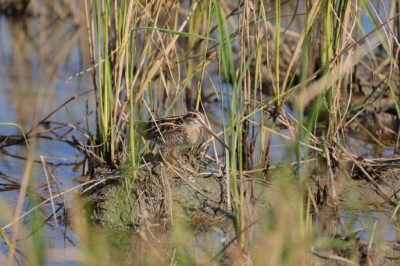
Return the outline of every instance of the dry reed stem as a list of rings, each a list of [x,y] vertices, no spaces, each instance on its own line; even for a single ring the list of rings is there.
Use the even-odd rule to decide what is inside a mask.
[[[362,172],[367,178],[370,183],[374,185],[374,186],[379,192],[379,194],[386,202],[391,204],[392,205],[396,206],[396,203],[394,202],[387,196],[385,191],[371,176],[359,162],[339,143],[337,141],[336,144],[348,157]]]
[[[297,143],[314,151],[322,153],[323,151],[323,149],[305,143],[297,140],[292,137],[284,135],[285,134],[279,133],[279,132],[268,127],[260,124],[254,121],[250,120],[249,121],[249,122],[254,124],[265,130],[266,130],[274,134],[283,138],[291,141],[295,143]]]
[[[5,226],[2,228],[6,229],[14,225],[14,228],[18,223],[18,221],[30,214],[30,213],[34,211],[45,204],[58,197],[60,197],[67,193],[71,192],[75,192],[78,189],[91,183],[94,183],[99,180],[91,180],[89,181],[76,186],[70,188],[64,191],[54,195],[50,198],[48,198],[44,200],[39,204],[38,204],[22,214],[21,215],[21,212],[19,216],[15,216],[12,222],[9,223]]]
[[[176,42],[179,37],[179,35],[175,35],[169,43],[168,45],[163,52],[155,62],[148,72],[144,80],[141,84],[139,90],[136,94],[134,102],[137,103],[141,97],[144,91],[146,90],[149,83],[160,68],[168,56],[168,55],[174,47]],[[186,17],[182,24],[177,31],[181,33],[186,26],[189,21],[191,15],[192,15],[198,4],[197,0],[193,5],[190,11]]]
[[[47,186],[49,193],[51,201],[51,205],[53,213],[54,221],[54,227],[57,228],[58,222],[57,224],[57,219],[55,205],[53,198],[53,194],[49,178],[48,171],[45,159],[43,155],[40,155],[40,158],[42,162],[43,170],[44,171],[47,184]]]
[[[300,35],[295,49],[293,52],[291,59],[287,68],[287,71],[281,87],[281,93],[284,93],[285,90],[288,82],[291,71],[301,51],[301,48],[303,44],[306,35],[310,30],[310,29],[314,23],[315,19],[315,18],[318,14],[318,9],[321,3],[320,1],[313,1],[312,5],[307,21],[306,26]]]
[[[124,26],[125,30],[122,36],[122,44],[117,44],[117,49],[122,51],[121,52],[118,57],[118,62],[116,67],[116,71],[119,71],[115,78],[115,95],[118,96],[122,90],[122,73],[124,69],[124,64],[131,65],[129,61],[129,56],[125,57],[126,51],[129,47],[128,48],[128,44],[130,40],[130,36],[132,33],[132,28],[129,26],[135,24],[132,20],[134,16],[134,5],[136,1],[130,1],[128,8],[126,21]],[[117,117],[119,114],[117,110],[120,105],[119,101],[119,97],[116,97],[114,104],[114,121],[118,121]],[[115,19],[119,18],[115,14]],[[117,27],[118,22],[114,23]],[[119,32],[117,28],[115,32]],[[126,60],[121,60],[124,59]],[[130,75],[125,75],[128,76]]]
[[[343,262],[349,265],[358,266],[359,266],[359,264],[347,259],[343,257],[338,256],[336,255],[324,254],[321,252],[315,250],[314,247],[311,250],[312,254],[313,254],[318,257],[324,259],[330,260]]]
[[[173,208],[173,204],[171,188],[169,180],[166,177],[164,164],[161,164],[161,177],[164,190],[164,194],[166,199],[165,202],[166,205],[169,211],[171,225],[173,228],[174,223]],[[159,153],[162,159],[163,157],[164,162],[168,163],[162,155],[162,154],[160,151]]]
[[[21,216],[22,211],[23,203],[25,199],[27,191],[30,178],[32,174],[33,159],[32,159],[31,155],[30,155],[26,163],[22,180],[20,191],[16,208],[14,214],[14,220],[15,224],[13,226],[12,230],[11,245],[9,246],[10,250],[10,251],[7,258],[6,265],[12,266],[12,259],[15,253],[17,241],[18,236],[20,228],[20,222],[15,222],[21,219],[19,218],[27,213],[22,214]],[[8,228],[8,226],[5,226],[4,229]]]
[[[317,81],[308,86],[308,88],[301,92],[295,103],[295,108],[299,109],[303,106],[307,106],[311,100],[315,98],[317,95],[348,74],[351,69],[367,55],[368,55],[369,51],[375,48],[383,42],[378,36],[374,36],[376,37],[370,39],[369,42],[361,46],[355,48],[355,50],[349,55],[345,61],[337,65],[332,66],[332,68],[329,73]]]

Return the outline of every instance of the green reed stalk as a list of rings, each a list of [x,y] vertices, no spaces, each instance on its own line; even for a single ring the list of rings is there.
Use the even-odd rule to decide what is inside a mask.
[[[275,30],[276,34],[275,45],[276,46],[275,55],[275,95],[277,100],[277,104],[276,106],[278,111],[279,111],[283,103],[281,98],[280,91],[280,62],[280,48],[279,50],[280,44],[281,20],[281,6],[280,0],[276,0],[275,3]]]
[[[241,105],[239,96],[241,87],[237,80],[235,69],[233,52],[226,17],[223,12],[220,5],[220,1],[218,0],[214,2],[217,18],[217,23],[220,43],[219,56],[225,81],[225,86],[231,85],[233,89],[232,93],[230,88],[226,88],[227,97],[230,101],[229,103],[230,109],[228,113],[228,129],[230,136],[230,155],[227,161],[229,161],[230,171],[230,176],[232,183],[232,192],[233,206],[235,214],[234,220],[235,224],[235,229],[240,247],[244,249],[245,243],[245,235],[242,230],[245,228],[244,213],[245,204],[243,198],[243,192],[244,190],[242,180],[243,176],[242,139],[242,124],[241,119],[235,119],[242,114]],[[238,153],[236,153],[236,148],[238,149]]]
[[[136,166],[139,162],[139,156],[140,144],[136,141],[139,137],[136,133],[136,131],[134,127],[135,123],[135,114],[134,116],[135,105],[133,100],[134,98],[134,93],[131,87],[130,92],[129,102],[129,106],[131,111],[130,114],[130,120],[129,141],[130,147],[131,160],[133,167],[133,176],[136,181],[137,179],[137,175]],[[128,67],[125,68],[125,72],[126,80],[127,84],[131,84],[131,81],[133,81],[135,75],[134,68],[136,56],[135,47],[135,33],[132,31],[132,35],[128,36],[128,40],[129,46],[127,49],[128,56],[127,54],[126,60]],[[135,5],[134,11],[133,21],[136,21],[138,16],[137,8],[139,8]],[[137,110],[141,110],[141,105],[140,103],[136,105]]]
[[[306,106],[299,106],[298,114],[299,116],[299,125],[295,139],[295,145],[288,149],[288,154],[294,153],[296,157],[297,163],[296,175],[297,179],[284,183],[288,178],[283,171],[276,174],[276,185],[283,188],[284,194],[289,198],[289,202],[295,203],[297,198],[298,205],[294,207],[295,219],[296,223],[285,229],[298,236],[298,241],[295,243],[289,239],[281,248],[276,250],[281,256],[278,264],[283,265],[307,265],[307,251],[311,243],[313,235],[312,224],[312,217],[310,212],[312,195],[310,190],[306,190],[310,180],[308,179],[309,173],[313,171],[313,166],[308,166],[302,162],[308,158],[309,154],[307,146],[303,146],[301,142],[309,144],[311,135],[316,132],[318,117],[322,116],[321,109],[324,100],[331,101],[332,97],[329,92],[324,96],[321,92],[314,100],[311,109],[305,118],[305,110]],[[303,85],[313,71],[313,66],[314,62],[310,61],[310,57],[313,53],[316,46],[310,45],[316,33],[318,21],[325,17],[321,34],[323,39],[321,59],[325,63],[321,66],[329,68],[330,58],[332,53],[331,44],[331,33],[323,35],[327,30],[329,18],[328,10],[321,5],[316,8],[315,13],[310,13],[312,3],[309,1],[305,1],[304,9],[305,17],[305,23],[311,23],[314,25],[309,31],[305,32],[299,62],[300,70],[300,84],[299,89],[301,92],[307,88]],[[292,249],[295,245],[300,252],[291,252],[293,259],[287,259],[285,255],[288,249]],[[284,229],[282,232],[278,232],[281,238],[286,238],[287,234]],[[288,210],[282,208],[275,211],[277,212],[287,213]],[[327,7],[331,4],[325,3]],[[305,127],[301,126],[306,123]]]
[[[322,44],[321,65],[324,69],[324,74],[328,73],[330,68],[330,63],[333,57],[333,48],[332,44],[333,35],[332,12],[331,8],[334,4],[332,0],[326,1],[322,11],[323,19],[323,30],[321,34],[322,38]],[[331,112],[332,110],[332,87],[329,87],[325,95],[326,105],[328,110],[326,111]],[[332,123],[331,119],[328,119],[328,124]]]
[[[198,68],[201,72],[201,76],[200,81],[198,85],[198,93],[196,101],[196,108],[197,110],[200,106],[201,97],[201,89],[203,85],[204,76],[205,68],[208,64],[207,59],[207,53],[209,45],[209,40],[213,23],[214,11],[213,5],[208,3],[207,8],[207,16],[206,23],[207,21],[205,32],[205,37],[208,38],[204,41],[203,58],[203,59],[201,63]]]
[[[110,0],[97,0],[94,2],[96,15],[95,18],[97,34],[97,59],[99,63],[98,82],[100,90],[99,91],[99,105],[98,116],[100,128],[100,132],[98,132],[98,143],[101,144],[101,156],[105,159],[107,163],[112,164],[114,161],[115,152],[114,142],[115,144],[114,135],[114,126],[112,108],[114,103],[113,90],[113,79],[111,70],[110,55],[110,48],[109,24],[111,19],[110,8],[111,8],[111,4]]]
[[[373,25],[374,29],[378,29],[381,25],[381,23],[385,23],[388,21],[381,21],[376,17],[380,15],[376,13],[376,6],[371,3],[370,1],[362,0],[360,2],[362,8],[362,12],[366,12],[365,13],[369,20]],[[382,45],[386,53],[390,55],[391,53],[391,49],[386,41],[382,41]],[[386,39],[386,37],[381,31],[377,30],[376,32],[380,39]],[[363,29],[361,22],[362,21],[359,21],[360,27],[361,28]]]
[[[125,214],[131,211],[123,208],[134,204],[135,196],[134,191],[138,176],[137,169],[140,147],[135,129],[137,119],[136,115],[141,105],[135,103],[135,86],[138,74],[135,65],[136,59],[137,27],[135,23],[138,19],[138,2],[125,0],[125,1],[97,0],[93,4],[96,33],[96,52],[98,64],[97,84],[99,89],[97,97],[97,119],[99,126],[96,143],[100,146],[99,154],[110,167],[123,167],[126,178],[121,178],[119,193],[117,196],[108,199],[120,213],[115,220],[107,221],[112,227],[114,221],[119,227],[125,220]]]
[[[310,199],[313,195],[306,191],[306,186],[309,181],[307,178],[308,172],[313,170],[309,167],[303,165],[302,160],[307,159],[308,155],[308,150],[307,146],[303,146],[299,143],[302,141],[308,145],[310,142],[311,133],[314,131],[315,123],[319,114],[321,103],[321,95],[318,95],[307,118],[304,117],[305,106],[300,106],[299,115],[299,122],[300,122],[296,139],[295,153],[296,155],[297,163],[298,191],[295,192],[300,199],[299,204],[296,209],[298,216],[298,229],[300,237],[299,241],[300,249],[306,250],[309,244],[308,242],[312,235],[312,218],[310,212]],[[309,58],[311,53],[310,49],[314,49],[310,45],[310,41],[312,40],[313,28],[305,34],[302,46],[303,47],[300,58],[300,65],[302,70],[300,72],[301,84],[309,78],[310,71],[310,62]],[[305,5],[305,11],[306,17],[305,22],[307,23],[308,19],[312,19],[314,15],[309,13],[310,6]],[[305,255],[300,255],[302,265],[306,265],[305,259],[301,257]],[[302,126],[306,119],[306,131]],[[300,85],[300,91],[305,89],[303,85]],[[313,18],[316,19],[317,15]],[[294,265],[292,260],[291,264]],[[308,4],[311,3],[307,1]]]
[[[323,40],[322,46],[323,48],[321,58],[322,58],[321,65],[324,69],[323,75],[329,73],[332,64],[337,65],[342,62],[343,57],[339,56],[335,59],[334,58],[340,51],[343,47],[340,45],[344,45],[342,33],[346,34],[346,31],[342,30],[347,26],[346,10],[348,2],[347,0],[342,0],[338,2],[332,1],[326,2],[323,8],[323,12],[324,16],[323,23],[324,26],[322,34]],[[338,100],[340,97],[342,83],[342,79],[339,79],[326,91],[325,96],[326,108],[328,113],[326,114],[327,122],[326,120],[327,126],[325,132],[326,139],[329,143],[334,139],[340,119],[340,112],[341,106]],[[335,12],[335,19],[333,16],[333,12]],[[336,7],[336,10],[332,10]]]
[[[138,18],[137,11],[138,7],[136,2],[127,0],[118,2],[109,0],[95,0],[94,6],[97,43],[98,79],[99,89],[97,115],[99,127],[97,134],[97,144],[101,146],[100,155],[109,165],[115,165],[117,156],[119,159],[125,151],[121,151],[121,144],[118,151],[116,147],[117,144],[125,143],[124,127],[123,126],[126,121],[121,121],[121,112],[128,113],[126,117],[130,120],[129,141],[129,149],[133,165],[137,164],[138,159],[135,129],[134,127],[135,123],[134,112],[135,108],[140,108],[140,104],[136,105],[133,99],[135,98],[133,87],[137,80],[137,73],[135,72],[136,48],[136,24],[134,23]],[[120,93],[126,89],[127,101],[119,99]],[[136,177],[137,173],[133,170],[133,176]]]
[[[201,34],[202,27],[201,27],[203,15],[203,6],[201,3],[198,8],[194,11],[194,15],[190,17],[188,32],[192,34]],[[197,39],[193,38],[189,38],[188,43],[190,50],[190,55],[192,56],[200,51],[200,47],[196,45]],[[194,70],[197,63],[197,57],[188,61],[187,68],[187,72],[189,76]],[[187,106],[192,106],[192,102],[194,97],[192,94],[193,90],[186,90],[186,96]],[[202,88],[200,84],[197,88],[196,110],[199,108],[201,98],[200,97]],[[188,86],[191,87],[191,78],[188,82]]]
[[[19,132],[20,132],[22,137],[23,137],[25,144],[26,147],[28,152],[30,152],[30,149],[29,144],[27,140],[27,138],[24,131],[20,125],[16,123],[4,122],[0,122],[0,126],[12,126],[18,128]]]

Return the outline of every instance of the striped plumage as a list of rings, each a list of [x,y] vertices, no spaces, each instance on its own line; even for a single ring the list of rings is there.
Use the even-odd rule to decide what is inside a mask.
[[[204,114],[196,110],[194,111],[190,111],[185,115],[179,116],[175,116],[142,122],[142,127],[139,131],[144,138],[163,148],[180,149],[188,148],[199,143],[204,132],[202,131],[205,129],[215,137],[225,146],[227,146],[219,140],[215,134],[208,128]]]
[[[186,115],[180,116],[175,116],[153,120],[146,121],[141,132],[144,138],[163,148],[182,149],[190,147],[196,144],[201,138],[203,134],[203,130],[205,123],[205,118],[203,114],[198,111],[189,111]]]

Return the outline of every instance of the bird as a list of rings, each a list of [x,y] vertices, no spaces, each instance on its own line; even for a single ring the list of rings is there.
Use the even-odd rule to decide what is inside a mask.
[[[200,142],[205,130],[218,140],[225,148],[230,149],[223,141],[219,139],[215,133],[206,125],[206,118],[204,114],[196,110],[192,110],[183,115],[150,120],[142,123],[138,131],[145,139],[163,148],[172,149],[185,149],[197,144]]]

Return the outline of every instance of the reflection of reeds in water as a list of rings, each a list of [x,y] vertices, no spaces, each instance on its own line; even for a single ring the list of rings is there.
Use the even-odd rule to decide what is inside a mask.
[[[30,128],[62,102],[66,101],[65,93],[59,93],[67,88],[63,83],[72,72],[64,73],[64,70],[69,67],[70,62],[75,62],[77,54],[74,49],[79,49],[79,43],[86,43],[84,34],[83,27],[76,28],[72,22],[67,23],[60,21],[54,22],[44,20],[43,24],[39,25],[28,19],[28,20],[13,21],[9,20],[1,26],[6,27],[9,34],[9,38],[3,37],[3,56],[10,54],[13,61],[6,58],[0,59],[4,62],[10,62],[6,65],[7,73],[14,73],[8,76],[7,83],[10,85],[6,89],[10,92],[9,97],[12,102],[16,112],[16,121],[25,128]],[[80,68],[72,68],[68,71],[78,71]],[[85,54],[85,49],[81,51]]]
[[[11,135],[20,134],[29,139],[29,144],[19,141],[18,145],[23,144],[27,147],[21,147],[8,145],[8,137],[1,144],[2,170],[8,172],[12,168],[11,177],[5,179],[3,197],[11,187],[18,185],[19,189],[19,195],[6,196],[10,199],[10,205],[2,211],[1,235],[10,248],[9,255],[1,254],[1,265],[9,265],[16,261],[38,261],[44,257],[44,246],[40,246],[43,227],[45,221],[42,206],[50,205],[51,225],[57,226],[57,217],[64,205],[62,198],[65,192],[59,190],[57,178],[53,173],[54,169],[53,163],[46,164],[48,154],[59,154],[61,145],[41,141],[41,139],[58,139],[62,141],[67,141],[65,137],[71,132],[71,124],[77,122],[75,110],[84,110],[84,108],[67,109],[71,106],[64,106],[70,116],[57,113],[42,124],[38,125],[40,121],[69,98],[79,93],[78,84],[73,81],[68,85],[64,85],[65,80],[75,72],[79,71],[79,66],[72,66],[79,57],[77,50],[80,44],[86,43],[86,35],[83,27],[77,25],[71,20],[64,21],[49,17],[38,18],[35,14],[29,12],[14,19],[7,19],[1,16],[0,69],[0,87],[3,122],[12,121],[19,124],[22,132],[12,131]],[[37,245],[35,251],[30,242],[29,235],[34,237],[33,245]],[[82,57],[89,50],[82,45]],[[10,127],[11,123],[1,123],[2,128]],[[41,162],[37,155],[46,154]],[[2,8],[9,1],[1,1]],[[1,205],[5,207],[5,202],[2,198]],[[74,115],[74,121],[68,120]],[[20,241],[28,237],[29,241]],[[2,131],[1,135],[9,131]],[[41,11],[45,11],[42,5]],[[13,186],[8,185],[9,181]]]

